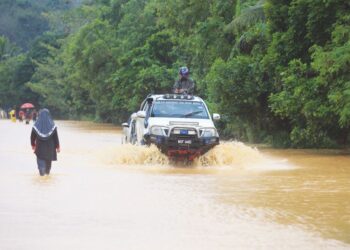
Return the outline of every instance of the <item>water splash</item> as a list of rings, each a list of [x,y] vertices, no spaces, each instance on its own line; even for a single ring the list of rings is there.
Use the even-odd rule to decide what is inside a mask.
[[[100,156],[104,158],[104,162],[106,162],[110,165],[147,165],[170,166],[181,166],[204,167],[216,167],[223,166],[234,167],[235,169],[258,170],[264,170],[283,169],[286,165],[285,161],[278,159],[272,159],[261,153],[258,149],[248,146],[241,142],[233,141],[229,142],[223,142],[219,145],[215,147],[205,154],[192,162],[187,163],[170,161],[167,156],[160,152],[157,147],[153,145],[149,147],[130,145],[132,144],[126,144],[108,149],[104,149]]]
[[[248,165],[257,164],[266,161],[266,158],[255,148],[250,147],[241,142],[234,141],[230,142],[224,142],[219,145],[215,147],[205,154],[194,161],[195,166],[227,166],[244,167]]]
[[[161,153],[156,146],[152,145],[149,147],[141,146],[137,146],[130,144],[123,144],[116,148],[110,149],[108,155],[112,156],[108,162],[109,164],[128,165],[144,165],[144,164],[148,165],[152,164],[153,165],[168,165],[170,164],[167,156]],[[103,153],[106,154],[106,151]]]

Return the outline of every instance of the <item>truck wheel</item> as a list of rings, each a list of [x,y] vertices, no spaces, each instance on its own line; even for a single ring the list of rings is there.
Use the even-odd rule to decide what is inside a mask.
[[[136,135],[132,135],[131,140],[131,144],[135,145],[137,143],[137,139]]]

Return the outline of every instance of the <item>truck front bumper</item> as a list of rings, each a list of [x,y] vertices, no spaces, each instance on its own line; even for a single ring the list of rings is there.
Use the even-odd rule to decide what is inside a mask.
[[[169,137],[165,136],[147,135],[146,134],[145,139],[147,145],[153,144],[157,146],[161,151],[167,155],[172,158],[186,158],[192,160],[197,157],[204,154],[208,151],[215,146],[219,144],[219,137],[207,137],[187,136],[173,136]]]

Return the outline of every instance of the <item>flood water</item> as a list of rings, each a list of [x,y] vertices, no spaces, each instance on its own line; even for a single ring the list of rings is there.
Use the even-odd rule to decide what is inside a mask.
[[[121,130],[115,127],[84,122],[57,122],[62,151],[58,156],[58,161],[53,163],[52,174],[48,177],[39,177],[34,156],[29,141],[31,126],[0,119],[0,249],[350,249],[350,152],[334,151],[256,149],[237,142],[223,143],[191,165],[170,162],[153,147],[149,148],[121,145]]]

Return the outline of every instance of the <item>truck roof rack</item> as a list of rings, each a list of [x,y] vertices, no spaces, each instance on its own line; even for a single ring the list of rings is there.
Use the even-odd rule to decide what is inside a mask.
[[[185,94],[166,94],[162,96],[164,97],[162,98],[167,99],[172,99],[193,100],[194,98],[194,96]]]

